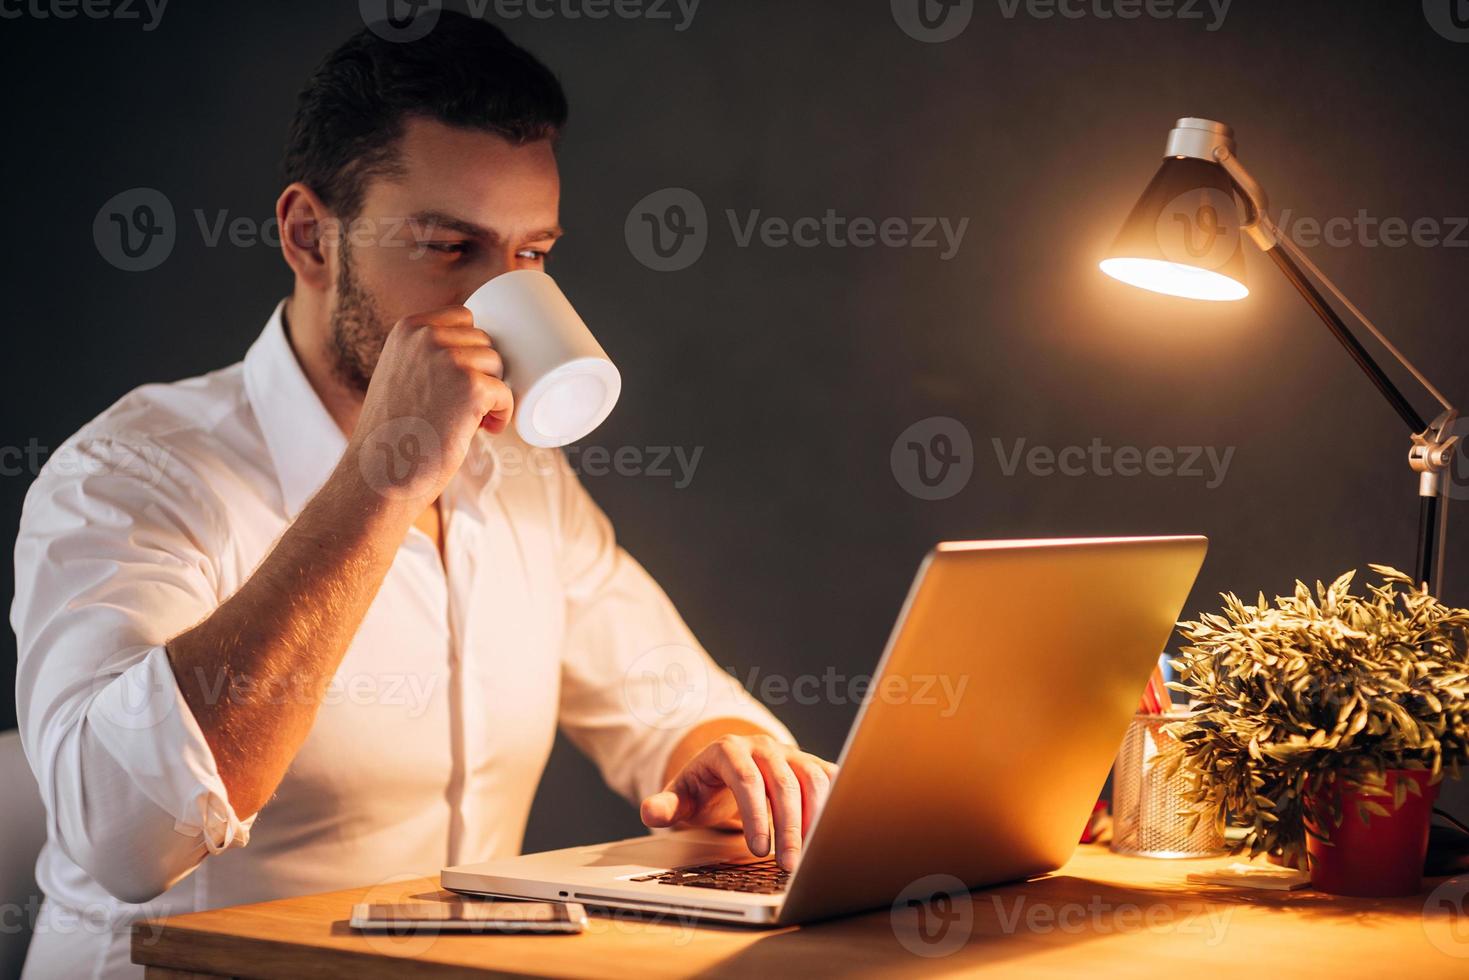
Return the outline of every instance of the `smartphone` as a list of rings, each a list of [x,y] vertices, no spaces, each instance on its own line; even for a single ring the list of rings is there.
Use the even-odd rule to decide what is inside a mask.
[[[577,903],[516,901],[452,901],[448,902],[415,902],[396,904],[361,903],[354,905],[349,925],[355,930],[407,932],[418,930],[511,933],[579,933],[585,930],[587,919],[584,907]]]

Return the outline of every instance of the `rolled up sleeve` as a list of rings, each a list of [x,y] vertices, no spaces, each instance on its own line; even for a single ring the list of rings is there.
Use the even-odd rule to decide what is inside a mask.
[[[136,903],[153,898],[193,869],[207,854],[248,843],[251,821],[241,821],[230,806],[213,755],[179,689],[163,644],[209,615],[218,605],[216,553],[210,550],[220,528],[198,476],[159,446],[80,440],[61,447],[27,494],[15,551],[16,589],[11,621],[18,639],[17,707],[22,739],[46,804],[49,838],[75,863],[118,899]]]
[[[567,631],[563,658],[560,724],[571,740],[597,764],[606,783],[634,803],[662,788],[666,765],[675,746],[691,729],[712,719],[742,719],[793,745],[789,731],[708,656],[654,579],[616,542],[611,524],[567,467],[562,467],[559,510],[561,570],[567,598]]]

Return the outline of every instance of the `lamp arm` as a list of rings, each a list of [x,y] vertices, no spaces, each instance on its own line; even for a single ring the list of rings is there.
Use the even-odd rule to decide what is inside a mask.
[[[1282,248],[1300,266],[1304,266],[1353,316],[1439,403],[1445,411],[1459,415],[1454,407],[1440,391],[1371,321],[1298,246],[1279,230],[1270,217],[1268,196],[1258,181],[1245,169],[1229,145],[1220,144],[1213,149],[1213,156],[1231,178],[1247,206],[1247,216],[1242,228],[1266,254]],[[1428,428],[1427,423],[1414,411],[1411,418],[1400,412],[1415,432]]]
[[[1460,414],[1446,398],[1405,356],[1270,219],[1268,194],[1239,161],[1230,143],[1220,142],[1212,148],[1212,156],[1229,175],[1246,206],[1246,219],[1241,228],[1276,264],[1408,426],[1413,436],[1408,462],[1419,476],[1420,518],[1417,578],[1436,593],[1441,590],[1446,514],[1440,502],[1446,490],[1443,475],[1451,465],[1460,438],[1451,431]],[[1304,271],[1303,265],[1442,406],[1443,412],[1430,424],[1421,416],[1353,334]]]

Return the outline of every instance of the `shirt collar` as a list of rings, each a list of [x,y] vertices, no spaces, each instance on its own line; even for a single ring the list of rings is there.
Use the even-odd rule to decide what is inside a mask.
[[[260,427],[279,482],[288,518],[293,520],[333,472],[347,446],[347,439],[326,409],[300,365],[285,332],[283,299],[244,358],[244,378],[247,397]],[[496,490],[501,474],[493,438],[481,431],[471,443],[470,457],[456,479],[476,477],[478,495]]]
[[[346,438],[323,404],[299,364],[284,330],[284,300],[279,303],[262,332],[244,357],[244,377],[247,396],[258,422],[278,478],[288,517],[294,519],[331,473],[346,449]]]

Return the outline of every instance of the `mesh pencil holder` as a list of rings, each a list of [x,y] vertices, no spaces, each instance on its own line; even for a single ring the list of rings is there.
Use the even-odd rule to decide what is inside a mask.
[[[1201,820],[1189,834],[1182,796],[1183,777],[1178,774],[1166,778],[1160,770],[1161,763],[1182,752],[1182,746],[1162,729],[1168,724],[1188,718],[1186,711],[1166,714],[1136,714],[1129,726],[1117,757],[1113,777],[1113,833],[1111,848],[1115,853],[1158,858],[1188,858],[1212,856],[1225,853],[1222,831],[1215,821]]]

